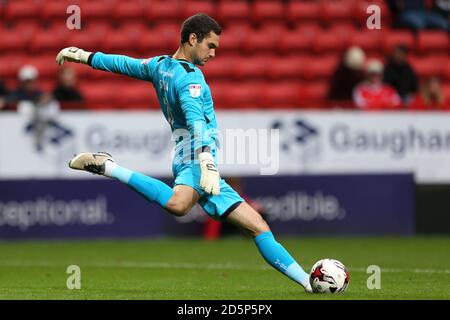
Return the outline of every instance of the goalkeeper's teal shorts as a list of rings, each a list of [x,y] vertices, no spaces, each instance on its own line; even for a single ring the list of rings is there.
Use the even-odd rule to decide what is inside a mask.
[[[173,164],[172,168],[175,179],[174,185],[186,185],[195,189],[201,197],[198,202],[200,205],[209,216],[216,220],[225,220],[226,217],[244,201],[240,195],[230,186],[226,183],[224,179],[221,179],[220,184],[220,195],[214,196],[203,191],[200,186],[200,178],[201,174],[199,165],[182,163],[177,164]]]

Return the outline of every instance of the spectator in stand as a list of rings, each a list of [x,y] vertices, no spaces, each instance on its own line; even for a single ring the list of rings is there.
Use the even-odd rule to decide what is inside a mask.
[[[450,0],[435,0],[433,3],[433,10],[445,18],[450,25]]]
[[[8,96],[8,101],[12,104],[16,105],[17,112],[29,118],[29,121],[25,128],[26,132],[32,134],[34,146],[36,151],[40,152],[44,151],[44,147],[49,135],[47,133],[52,129],[51,138],[52,143],[59,143],[60,140],[72,133],[67,129],[62,127],[56,120],[60,107],[58,102],[54,100],[51,94],[45,93],[38,88],[38,78],[39,74],[37,69],[31,65],[26,65],[21,67],[18,73],[19,84],[17,89]]]
[[[442,91],[440,82],[438,77],[430,77],[421,85],[419,93],[415,96],[411,103],[409,107],[412,110],[450,110],[450,106],[446,106],[443,91]]]
[[[384,72],[384,77],[383,81],[388,84],[392,86],[396,89],[402,100],[404,104],[408,104],[412,95],[416,93],[418,89],[418,82],[416,74],[414,70],[407,60],[408,50],[405,46],[401,45],[397,45],[394,49],[386,65]]]
[[[58,82],[56,86],[53,91],[53,95],[55,99],[61,102],[81,102],[84,100],[82,95],[76,87],[77,78],[75,72],[72,68],[64,67],[60,69],[58,77]]]
[[[435,29],[441,29],[449,31],[449,21],[427,6],[426,0],[388,0],[389,6],[395,18],[395,27],[408,28],[416,32],[421,30],[430,28]]]
[[[21,101],[28,101],[34,103],[38,103],[48,99],[48,96],[44,94],[44,92],[39,89],[37,83],[39,74],[37,69],[31,65],[26,65],[21,67],[18,73],[18,77],[19,83],[17,88],[13,91],[12,91],[8,97],[8,99],[11,103],[16,104]]]
[[[364,72],[365,59],[366,59],[364,51],[360,48],[355,46],[347,49],[337,67],[330,81],[328,96],[328,100],[333,101],[345,102],[347,101],[351,102],[353,91],[357,84],[364,80],[365,77]]]
[[[8,94],[8,90],[7,89],[1,80],[0,81],[0,111],[4,109],[6,105],[6,98]]]
[[[394,88],[389,85],[382,82],[383,74],[383,63],[377,60],[371,60],[367,63],[366,72],[366,80],[359,84],[355,89],[353,93],[353,99],[354,103],[358,108],[366,110],[386,110],[399,108],[401,104],[401,100]]]

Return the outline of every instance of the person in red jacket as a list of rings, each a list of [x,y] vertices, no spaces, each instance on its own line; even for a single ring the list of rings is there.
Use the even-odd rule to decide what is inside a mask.
[[[366,71],[366,80],[356,86],[353,92],[353,103],[359,108],[365,110],[387,110],[398,109],[401,105],[401,98],[393,87],[382,82],[383,76],[383,63],[377,60],[371,60],[367,62]]]
[[[420,91],[413,99],[409,107],[410,110],[450,110],[450,105],[446,105],[445,102],[444,96],[439,79],[440,78],[435,77],[431,77],[421,85]]]

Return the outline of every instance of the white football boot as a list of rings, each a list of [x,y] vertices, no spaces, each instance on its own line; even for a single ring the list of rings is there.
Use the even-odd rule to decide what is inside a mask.
[[[313,293],[313,290],[310,284],[307,284],[306,288],[305,286],[304,289],[307,294],[308,293]]]
[[[105,165],[106,161],[110,161],[115,162],[111,155],[105,152],[98,152],[96,153],[82,153],[76,154],[72,160],[70,160],[68,164],[70,168],[77,170],[82,170],[90,172],[94,174],[103,175],[105,172]]]

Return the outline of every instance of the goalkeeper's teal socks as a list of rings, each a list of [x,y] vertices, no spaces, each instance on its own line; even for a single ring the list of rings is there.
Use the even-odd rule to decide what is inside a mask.
[[[290,278],[300,284],[304,287],[309,287],[309,276],[292,257],[281,244],[276,241],[271,231],[267,231],[255,237],[254,241],[265,260],[276,269]]]
[[[105,163],[105,175],[116,179],[126,184],[145,198],[151,202],[155,202],[165,208],[169,200],[175,192],[166,184],[161,181],[142,174],[141,173],[135,172],[119,166],[110,160]]]

